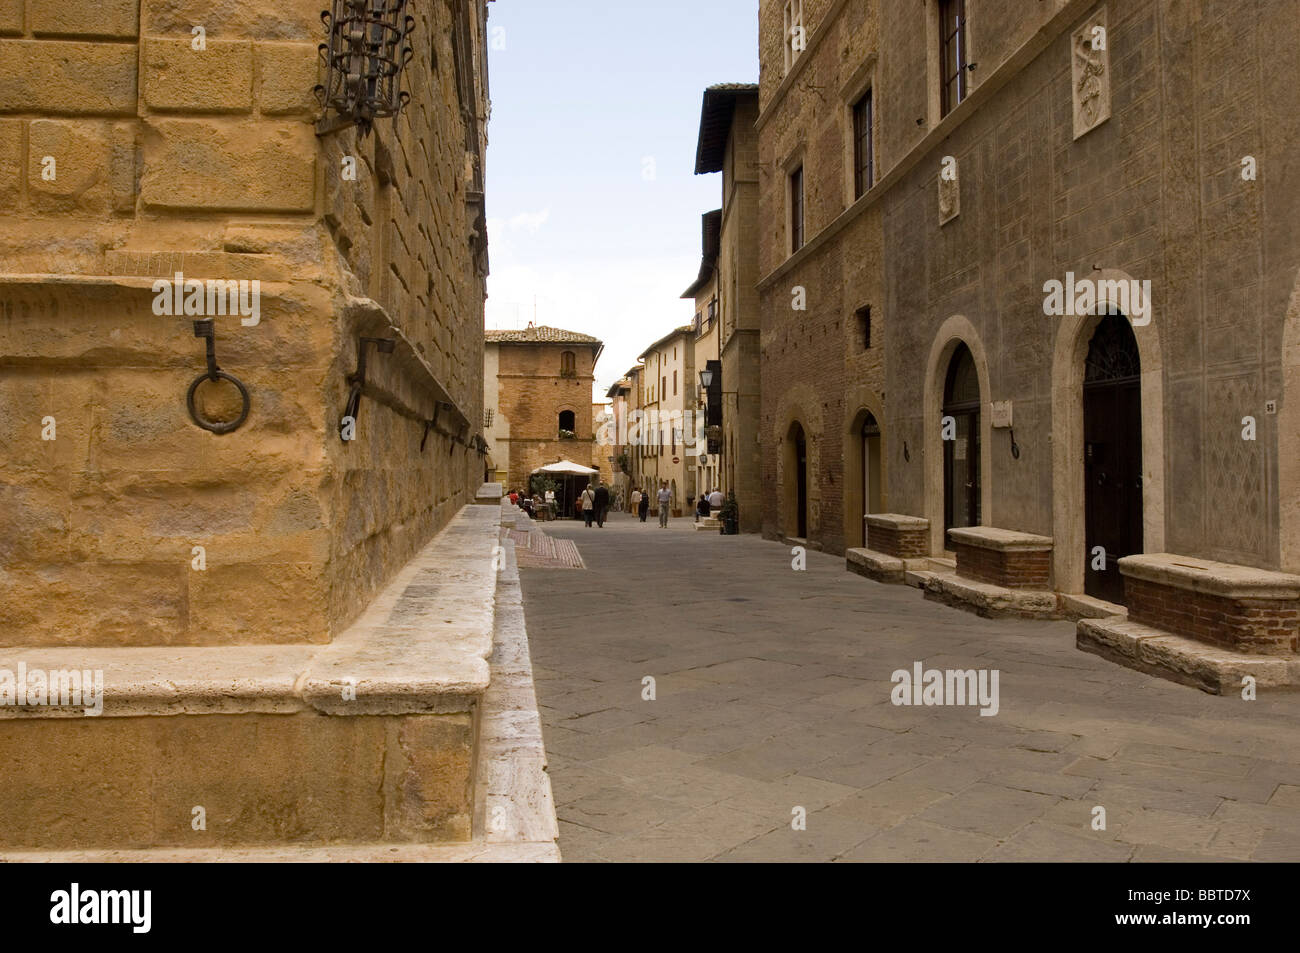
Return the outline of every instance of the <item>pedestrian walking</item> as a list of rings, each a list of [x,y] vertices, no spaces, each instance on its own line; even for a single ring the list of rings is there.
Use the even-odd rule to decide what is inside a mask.
[[[610,502],[610,494],[606,485],[602,484],[597,487],[594,496],[595,518],[599,528],[603,528]]]
[[[659,508],[659,524],[661,528],[667,528],[668,524],[669,511],[672,499],[672,494],[668,487],[668,483],[663,481],[657,495],[657,500]]]
[[[639,499],[638,504],[638,513],[640,522],[644,523],[647,522],[647,518],[650,502],[650,497],[648,491],[642,490],[638,490]]]
[[[595,494],[589,483],[581,495],[580,500],[581,511],[587,528],[591,528],[595,511]]]

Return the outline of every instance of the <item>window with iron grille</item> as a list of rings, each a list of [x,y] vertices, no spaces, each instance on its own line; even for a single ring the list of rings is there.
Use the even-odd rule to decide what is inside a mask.
[[[873,116],[872,92],[869,88],[853,107],[854,145],[854,198],[860,198],[873,184],[874,177],[873,158],[872,122]]]
[[[871,348],[871,306],[867,305],[859,309],[856,314],[863,350]]]
[[[939,0],[940,63],[941,73],[941,115],[945,115],[967,96],[966,66],[968,62],[966,0]]]

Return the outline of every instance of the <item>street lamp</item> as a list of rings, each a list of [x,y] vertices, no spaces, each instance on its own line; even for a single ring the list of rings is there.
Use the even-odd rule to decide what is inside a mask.
[[[337,112],[335,121],[321,120],[317,132],[322,134],[356,124],[363,138],[370,132],[374,119],[396,115],[410,98],[410,94],[400,89],[400,73],[414,53],[408,42],[415,23],[414,18],[405,14],[407,0],[333,0],[332,11],[322,11],[321,18],[329,32],[328,43],[320,45],[319,50],[327,70],[326,82],[314,88],[323,108]]]
[[[714,374],[713,370],[709,369],[706,369],[699,372],[701,387],[706,390],[710,388],[713,380]]]

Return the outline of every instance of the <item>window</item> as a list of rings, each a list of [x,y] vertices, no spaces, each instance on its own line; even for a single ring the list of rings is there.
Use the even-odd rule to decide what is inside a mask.
[[[570,351],[564,351],[561,355],[561,376],[568,377],[572,377],[576,376],[576,356],[574,352]]]
[[[663,395],[667,393],[667,377],[662,375],[661,380],[661,386],[660,391]]]
[[[964,0],[939,0],[940,63],[941,75],[941,115],[945,115],[967,96],[966,71],[968,56],[966,28],[967,20]]]
[[[694,326],[698,335],[703,332],[703,327],[701,323],[701,315],[698,311],[694,317]]]
[[[712,327],[713,323],[716,319],[718,303],[716,297],[715,297],[709,301],[707,314],[708,318],[708,328]]]
[[[678,389],[678,374],[677,370],[674,370],[673,375],[673,395],[676,396]]]
[[[873,185],[872,92],[869,88],[853,107],[854,151],[854,198],[860,198]]]
[[[797,252],[804,245],[804,204],[803,169],[800,165],[790,176],[790,225],[791,253]]]
[[[559,437],[573,436],[576,432],[575,414],[571,409],[559,412],[558,421]]]
[[[784,12],[784,59],[785,71],[788,72],[801,53],[806,49],[807,43],[806,32],[804,28],[802,10],[802,0],[787,0]]]
[[[862,346],[864,350],[871,348],[871,307],[868,305],[859,309],[856,314],[861,334],[861,338],[863,342]]]

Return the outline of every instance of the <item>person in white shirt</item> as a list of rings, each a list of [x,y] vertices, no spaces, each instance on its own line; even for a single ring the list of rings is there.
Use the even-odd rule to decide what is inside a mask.
[[[595,514],[595,492],[589,483],[581,495],[581,508],[585,522],[586,527],[591,528]]]
[[[669,514],[672,498],[672,494],[665,480],[661,485],[656,497],[659,509],[659,525],[663,528],[667,528]]]
[[[724,497],[720,490],[715,488],[709,495],[709,502],[711,510],[716,512],[721,509],[724,503]]]

